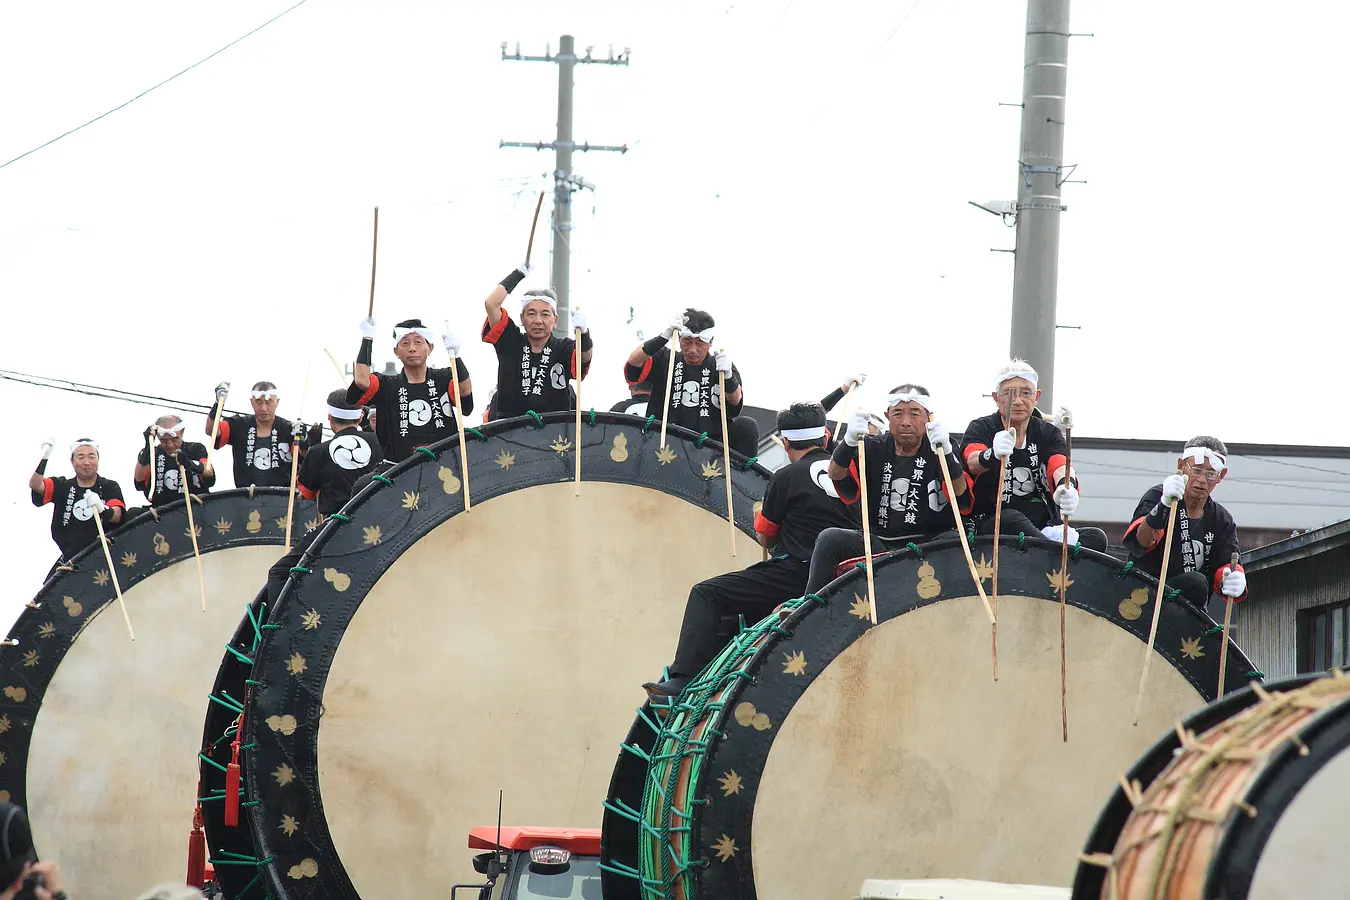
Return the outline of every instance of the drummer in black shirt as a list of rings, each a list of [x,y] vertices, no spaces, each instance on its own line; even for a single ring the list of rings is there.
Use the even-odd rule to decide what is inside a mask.
[[[576,369],[577,346],[574,337],[561,337],[551,334],[557,323],[557,296],[551,288],[525,291],[521,297],[521,326],[514,323],[502,307],[509,294],[528,273],[528,267],[522,265],[495,286],[485,301],[486,317],[482,330],[482,340],[494,347],[498,362],[497,392],[491,413],[493,421],[523,415],[528,411],[539,413],[569,410],[576,405],[568,380],[579,378]],[[578,309],[571,309],[569,334],[581,329],[580,358],[580,378],[585,379],[593,354],[592,339],[584,316]]]
[[[1211,493],[1227,475],[1227,448],[1219,439],[1209,436],[1197,436],[1188,441],[1177,462],[1177,471],[1144,493],[1136,508],[1134,518],[1124,535],[1124,544],[1141,570],[1159,578],[1170,504],[1177,501],[1175,527],[1166,580],[1195,607],[1205,611],[1212,592],[1239,601],[1247,594],[1245,573],[1241,565],[1231,566],[1232,555],[1239,550],[1236,523],[1228,510],[1212,499]]]
[[[937,455],[944,452],[961,512],[968,513],[974,496],[947,429],[928,414],[933,402],[926,387],[907,383],[892,390],[887,402],[888,433],[864,437],[869,510],[855,510],[855,523],[862,514],[868,515],[874,550],[891,549],[908,542],[923,543],[946,531],[954,530],[955,524]],[[812,554],[807,592],[815,593],[835,578],[834,570],[842,561],[864,555],[862,530],[851,528],[828,528],[819,535]],[[845,504],[855,505],[860,498],[857,463],[859,436],[867,433],[868,415],[859,409],[852,414],[844,440],[834,449],[828,473]]]
[[[216,482],[216,474],[204,443],[184,441],[186,424],[180,417],[171,414],[158,418],[142,435],[147,443],[139,451],[133,479],[134,488],[146,494],[152,505],[157,508],[184,498],[185,492],[180,471],[186,473],[188,481],[186,492],[195,495],[207,494]],[[158,440],[152,466],[151,452],[148,442],[153,438]]]
[[[675,696],[719,652],[718,627],[723,616],[744,615],[748,621],[758,620],[785,601],[802,595],[818,533],[833,527],[848,527],[852,520],[827,473],[831,459],[826,449],[826,411],[817,403],[797,403],[778,414],[777,421],[791,463],[775,471],[766,488],[761,511],[756,515],[755,527],[760,544],[774,555],[739,571],[708,579],[695,585],[689,595],[674,661],[669,668],[669,679],[659,683],[647,682],[644,687],[652,697]]]
[[[220,419],[214,450],[230,445],[233,455],[233,475],[235,487],[262,486],[288,487],[290,482],[291,452],[294,425],[290,420],[275,415],[280,400],[276,385],[269,381],[258,381],[252,387],[249,395],[253,415],[235,415]],[[301,443],[301,454],[310,446],[322,440],[321,427],[316,425]],[[206,433],[210,435],[215,424],[215,402],[206,419]],[[228,390],[228,384],[217,385],[215,394],[216,402],[222,401]]]
[[[354,367],[352,385],[347,389],[346,400],[356,407],[371,405],[376,409],[376,428],[385,458],[394,463],[409,458],[417,447],[429,445],[459,433],[451,384],[454,379],[451,368],[430,368],[427,362],[434,348],[435,333],[417,318],[398,322],[393,331],[394,353],[404,366],[396,378],[376,375],[371,370],[373,341],[378,329],[373,318],[361,321],[362,343]],[[462,359],[457,359],[458,384],[453,387],[459,394],[463,414],[467,416],[473,409],[472,385],[467,367]],[[460,345],[447,323],[443,331],[443,340],[447,353],[458,358]]]
[[[347,401],[348,391],[340,389],[329,394],[327,400],[329,424],[335,436],[309,450],[297,473],[297,490],[305,499],[316,500],[320,515],[325,517],[339,511],[351,497],[354,484],[365,475],[375,470],[384,459],[378,435],[373,432],[361,429],[359,424],[364,413],[362,407]],[[290,573],[317,534],[316,528],[294,543],[291,552],[281,558],[269,571],[267,586],[269,604],[274,605]]]
[[[99,446],[91,438],[80,438],[71,444],[71,463],[76,477],[69,478],[62,476],[46,477],[45,472],[52,447],[51,443],[44,443],[43,456],[29,482],[33,506],[38,507],[51,503],[54,507],[50,533],[61,551],[58,566],[98,539],[98,530],[92,516],[99,514],[106,530],[112,528],[121,522],[125,509],[121,487],[115,482],[98,474]]]
[[[662,333],[640,345],[631,352],[625,366],[625,377],[630,385],[649,384],[648,414],[660,416],[663,405],[669,403],[667,421],[697,433],[706,433],[715,440],[722,441],[719,372],[725,375],[729,447],[746,457],[756,456],[759,440],[758,425],[752,417],[739,415],[745,405],[741,375],[725,351],[710,352],[715,335],[713,317],[705,311],[689,308],[673,320]],[[671,386],[672,397],[667,400],[665,385],[670,363],[670,339],[679,333],[680,353],[675,362]]]

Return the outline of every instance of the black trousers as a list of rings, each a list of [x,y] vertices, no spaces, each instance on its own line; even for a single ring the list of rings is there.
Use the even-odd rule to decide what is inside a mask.
[[[694,585],[689,594],[674,661],[671,666],[671,677],[694,677],[713,659],[726,643],[718,632],[723,616],[745,616],[747,623],[759,621],[781,603],[802,596],[807,576],[808,564],[783,555],[753,564],[746,569],[717,576]]]
[[[291,551],[282,557],[269,569],[266,587],[268,610],[269,615],[275,607],[280,594],[290,576],[290,569],[299,564],[300,558],[318,534],[319,528],[294,540]]]
[[[815,593],[835,578],[834,572],[840,562],[865,555],[863,537],[861,530],[837,528],[827,528],[819,534],[812,554],[806,588],[806,593]],[[910,541],[921,545],[937,535],[914,534],[888,538],[880,537],[874,534],[872,538],[873,555],[902,547]]]
[[[1004,507],[1002,520],[999,531],[1000,535],[1014,535],[1020,532],[1028,537],[1046,537],[1021,510]],[[1095,550],[1099,553],[1105,553],[1107,543],[1106,532],[1091,526],[1080,528],[1076,525],[1070,525],[1078,534],[1078,542],[1090,550]],[[979,522],[975,527],[975,534],[994,534],[994,518],[991,514],[981,517]]]

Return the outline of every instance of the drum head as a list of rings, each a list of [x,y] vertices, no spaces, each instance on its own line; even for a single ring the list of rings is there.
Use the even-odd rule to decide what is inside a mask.
[[[389,471],[390,485],[376,482],[343,511],[352,520],[324,533],[302,563],[311,574],[292,579],[271,622],[253,677],[262,682],[245,722],[258,749],[249,755],[250,789],[262,803],[253,811],[253,831],[277,896],[433,896],[448,883],[476,881],[465,846],[470,827],[494,823],[501,788],[507,824],[598,827],[615,749],[643,696],[640,684],[658,674],[673,652],[689,588],[697,581],[760,559],[750,524],[767,480],[762,470],[733,468],[736,557],[732,558],[721,448],[672,429],[662,452],[656,427],[645,431],[629,417],[598,413],[584,428],[581,497],[574,495],[571,418],[566,415],[494,423],[469,444],[472,510],[463,512],[458,443],[446,443]]]
[[[91,547],[74,560],[74,569],[51,578],[10,632],[19,645],[5,648],[3,700],[0,719],[5,760],[0,776],[7,798],[27,807],[38,854],[60,861],[71,895],[131,897],[155,883],[183,878],[197,784],[197,757],[203,703],[219,664],[220,649],[238,623],[243,605],[264,580],[284,538],[287,491],[261,490],[212,493],[193,507],[208,603],[204,614],[186,515],[182,502],[158,510],[158,521],[148,511],[114,532],[113,557],[137,640],[130,642],[100,545]],[[314,516],[314,505],[297,503],[297,527]]]
[[[1150,581],[1112,559],[1083,550],[1070,564],[1066,614],[1069,742],[1061,731],[1059,548],[1043,542],[1009,540],[1000,555],[998,622],[999,681],[992,680],[991,630],[959,543],[945,539],[882,561],[875,569],[879,626],[870,626],[863,571],[839,578],[821,594],[825,604],[804,603],[779,634],[769,632],[734,673],[735,692],[708,707],[717,739],[709,744],[688,784],[663,780],[666,793],[696,798],[687,848],[677,845],[663,874],[673,898],[690,881],[699,897],[848,897],[864,875],[1068,885],[1081,841],[1099,807],[1096,798],[1169,724],[1200,706],[1215,692],[1219,645],[1208,618],[1179,603],[1164,603],[1140,725],[1131,724],[1153,603]],[[1230,644],[1230,685],[1240,686],[1251,664]],[[973,545],[988,588],[990,540]],[[676,752],[683,734],[656,741],[655,754]],[[681,817],[667,807],[656,829]]]

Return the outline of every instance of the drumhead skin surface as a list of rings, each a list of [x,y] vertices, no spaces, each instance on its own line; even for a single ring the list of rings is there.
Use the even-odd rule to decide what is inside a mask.
[[[673,653],[689,588],[697,581],[760,560],[751,525],[768,473],[733,456],[732,482],[737,556],[732,558],[721,447],[673,427],[661,451],[658,422],[644,429],[641,418],[598,413],[584,422],[581,496],[574,495],[574,421],[567,413],[491,424],[469,440],[471,511],[463,512],[458,442],[446,442],[397,466],[343,510],[350,522],[329,526],[300,564],[311,571],[292,578],[271,618],[253,675],[260,682],[246,716],[246,733],[259,747],[247,755],[252,828],[275,897],[434,896],[448,884],[478,880],[465,847],[470,827],[496,821],[498,789],[504,790],[504,818],[517,824],[598,827],[615,751],[643,697],[640,683],[658,675]]]
[[[113,556],[136,637],[130,642],[100,546],[94,545],[73,560],[73,571],[56,573],[25,611],[9,634],[18,646],[6,646],[2,657],[3,701],[0,705],[0,784],[5,798],[27,807],[38,854],[60,862],[71,895],[131,897],[157,882],[183,879],[197,784],[197,762],[203,706],[220,662],[220,651],[284,543],[287,492],[278,488],[210,494],[194,507],[208,606],[203,614],[186,513],[181,502],[138,517],[114,533]],[[297,534],[317,524],[313,505],[296,498]]]
[[[1067,886],[1105,790],[1170,724],[1201,706],[1216,693],[1219,641],[1208,618],[1179,602],[1164,602],[1139,726],[1131,723],[1154,602],[1152,581],[1108,557],[1082,550],[1069,564],[1067,601],[1068,743],[1061,739],[1059,549],[1046,543],[1006,540],[1001,551],[998,617],[999,681],[993,681],[990,627],[959,543],[953,536],[884,560],[875,566],[879,626],[871,626],[862,569],[844,575],[792,613],[780,632],[764,635],[731,672],[733,688],[706,709],[714,732],[693,783],[664,790],[694,799],[689,847],[674,854],[667,897],[849,897],[863,877],[952,878]],[[1242,686],[1252,666],[1230,642],[1227,686]],[[988,590],[992,539],[977,539],[972,549]],[[656,742],[655,753],[669,752],[678,739]]]

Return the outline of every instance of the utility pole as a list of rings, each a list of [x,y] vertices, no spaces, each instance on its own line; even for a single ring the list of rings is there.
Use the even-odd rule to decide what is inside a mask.
[[[545,56],[521,56],[518,43],[514,55],[508,55],[505,41],[501,46],[503,60],[557,63],[559,71],[557,130],[556,140],[549,142],[499,142],[499,147],[531,148],[538,150],[553,149],[555,153],[552,259],[551,283],[558,296],[558,318],[554,333],[564,337],[570,334],[569,321],[571,194],[580,189],[594,190],[594,185],[572,174],[572,150],[626,152],[627,146],[575,144],[572,137],[574,69],[577,64],[629,65],[630,50],[626,48],[616,58],[611,46],[607,59],[592,58],[592,47],[586,47],[586,56],[579,58],[575,55],[573,35],[561,35],[559,52],[555,57],[546,44]]]
[[[1029,0],[1025,44],[1024,80],[1016,209],[1016,246],[1011,331],[1011,355],[1027,360],[1038,372],[1043,407],[1051,410],[1055,357],[1057,286],[1060,217],[1065,208],[1060,201],[1064,175],[1063,156],[1070,0]]]

